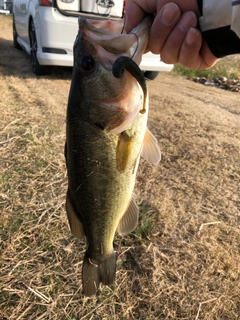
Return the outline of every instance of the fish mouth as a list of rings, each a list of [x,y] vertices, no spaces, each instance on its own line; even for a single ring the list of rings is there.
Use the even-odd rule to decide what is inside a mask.
[[[152,23],[153,19],[153,15],[147,15],[138,26],[134,28],[131,32],[127,33],[123,32],[124,23],[122,19],[122,21],[115,21],[107,20],[103,21],[93,20],[88,20],[80,16],[78,20],[79,26],[79,31],[82,35],[84,39],[88,41],[97,49],[102,57],[100,47],[103,51],[104,48],[104,54],[112,65],[118,57],[122,56],[126,56],[133,59],[134,62],[138,65],[140,64],[142,55],[145,51],[147,46],[149,34],[150,27]]]

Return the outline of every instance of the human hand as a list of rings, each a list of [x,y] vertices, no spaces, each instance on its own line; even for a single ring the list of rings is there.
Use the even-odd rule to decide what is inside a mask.
[[[197,28],[198,18],[200,15],[196,0],[173,0],[174,3],[167,0],[128,0],[126,7],[126,16],[125,29],[127,33],[134,28],[143,18],[146,13],[153,13],[155,16],[151,29],[147,51],[150,51],[156,54],[161,54],[162,61],[166,63],[180,63],[188,68],[197,69],[202,69],[211,67],[219,60],[212,53],[203,38],[200,32]]]

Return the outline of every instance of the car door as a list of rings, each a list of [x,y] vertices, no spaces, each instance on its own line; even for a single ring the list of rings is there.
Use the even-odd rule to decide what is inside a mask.
[[[24,42],[28,42],[28,30],[29,10],[29,0],[14,0],[14,15],[16,30],[18,35]]]

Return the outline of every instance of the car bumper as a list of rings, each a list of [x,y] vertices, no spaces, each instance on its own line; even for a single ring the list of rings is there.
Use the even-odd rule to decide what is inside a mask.
[[[38,15],[39,26],[36,25],[36,33],[38,27],[40,28],[41,32],[38,38],[38,48],[37,57],[40,65],[63,66],[73,66],[73,44],[77,35],[78,31],[78,19],[74,17],[66,17],[60,14],[56,9],[52,8],[48,8],[40,7],[39,10]],[[51,51],[61,51],[65,53],[54,53],[44,52],[44,50]]]

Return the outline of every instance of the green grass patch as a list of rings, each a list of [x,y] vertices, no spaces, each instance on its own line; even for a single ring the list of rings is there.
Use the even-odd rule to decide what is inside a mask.
[[[145,204],[142,203],[139,207],[139,223],[137,229],[136,228],[135,233],[137,236],[141,236],[143,238],[148,238],[152,233],[154,226],[154,222],[152,218],[152,216],[153,212],[151,207],[149,205]]]
[[[207,69],[201,70],[197,70],[189,69],[179,64],[174,65],[173,74],[174,74],[190,78],[203,77],[208,78],[206,79],[212,80],[217,78],[226,77],[228,80],[240,78],[240,59],[239,55],[234,55],[222,59],[218,61],[214,67]]]
[[[236,71],[234,72],[230,72],[225,66],[220,64],[219,66],[217,65],[210,69],[198,70],[189,69],[181,65],[175,65],[173,71],[175,74],[190,78],[204,77],[210,80],[212,80],[218,78],[225,77],[229,80],[238,78],[238,74],[240,74]]]

